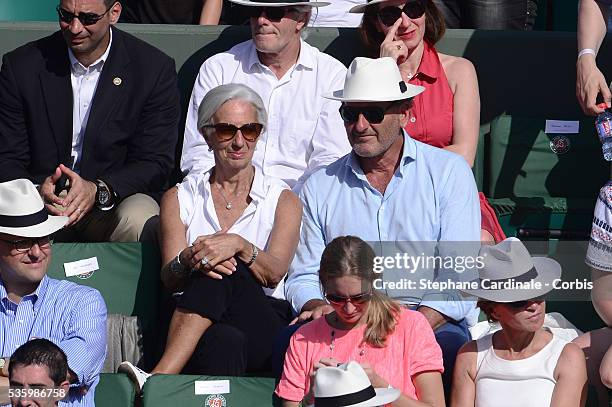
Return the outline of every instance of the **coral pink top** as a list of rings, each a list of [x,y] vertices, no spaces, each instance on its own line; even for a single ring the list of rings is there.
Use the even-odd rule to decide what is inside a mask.
[[[395,330],[387,338],[386,347],[378,348],[362,343],[365,328],[365,324],[351,330],[341,330],[331,327],[323,316],[300,327],[292,337],[286,354],[283,375],[276,389],[276,394],[285,400],[302,401],[310,391],[310,376],[314,363],[323,358],[333,358],[341,362],[353,360],[360,363],[367,362],[373,367],[377,374],[407,396],[417,399],[416,390],[413,383],[414,376],[419,373],[429,371],[443,372],[442,353],[429,324],[421,313],[402,308]]]
[[[412,138],[430,145],[442,148],[451,144],[453,131],[453,112],[454,96],[451,90],[445,73],[437,52],[433,46],[424,41],[424,52],[418,70],[409,81],[410,84],[424,86],[426,90],[414,98],[414,105],[412,109],[412,115],[405,129]]]

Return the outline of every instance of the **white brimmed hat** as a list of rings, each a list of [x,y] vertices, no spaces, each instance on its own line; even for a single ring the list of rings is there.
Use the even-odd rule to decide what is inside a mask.
[[[362,4],[354,6],[350,9],[349,8],[349,13],[364,13],[367,7],[373,5],[380,3],[386,2],[390,2],[392,0],[372,0],[365,3],[367,4]]]
[[[282,1],[272,0],[261,0],[257,1],[245,0],[228,0],[233,3],[245,6],[262,7],[276,7],[299,6],[324,7],[332,3],[328,2],[324,2],[307,1],[309,0],[304,1],[302,0],[298,1],[286,0]]]
[[[374,59],[362,57],[357,57],[352,62],[348,68],[343,89],[322,95],[326,98],[346,102],[364,102],[397,101],[411,98],[423,92],[425,88],[421,86],[406,84],[403,79],[395,61],[389,57],[385,57]]]
[[[49,235],[60,229],[68,222],[69,218],[65,216],[52,216],[48,215],[41,197],[32,182],[26,179],[19,179],[6,182],[0,184],[0,233],[4,233],[22,237],[41,237]]]
[[[323,367],[318,369],[315,375],[314,384],[314,392],[315,404],[309,407],[369,407],[382,406],[392,402],[400,397],[400,390],[392,388],[373,388],[367,375],[359,363],[353,361],[334,367]]]
[[[544,257],[532,257],[522,242],[518,238],[510,237],[495,245],[482,245],[479,254],[483,259],[484,267],[479,270],[479,286],[490,287],[471,290],[459,290],[465,293],[490,301],[504,303],[528,300],[542,296],[549,292],[553,289],[552,281],[561,277],[561,266],[556,260]],[[504,284],[511,284],[515,287],[530,282],[534,284],[540,283],[541,289],[514,288],[510,289],[493,289],[493,285],[498,287]]]

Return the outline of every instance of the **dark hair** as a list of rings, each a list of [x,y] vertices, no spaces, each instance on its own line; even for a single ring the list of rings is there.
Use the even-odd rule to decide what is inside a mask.
[[[366,7],[364,14],[359,30],[360,36],[370,56],[376,58],[380,56],[380,46],[385,37],[383,33],[378,30],[376,25],[378,5]],[[426,3],[425,20],[425,29],[424,40],[433,46],[443,37],[445,30],[445,26],[444,17],[432,0],[416,0]]]
[[[496,303],[492,301],[486,300],[478,300],[477,305],[486,316],[488,321],[492,323],[494,322],[498,322],[498,320],[492,315],[493,309],[493,307]]]
[[[374,280],[383,276],[374,272],[374,260],[375,254],[372,248],[364,241],[354,236],[345,236],[336,238],[328,244],[323,252],[320,265],[319,276],[323,288],[329,280],[345,276],[355,276],[361,278],[372,290],[372,295],[366,317],[366,328],[363,341],[375,347],[385,347],[386,337],[394,330],[400,310],[400,305],[390,298],[376,291],[373,287]]]
[[[66,355],[57,345],[46,339],[33,339],[20,346],[13,354],[10,358],[9,369],[9,379],[17,365],[26,366],[35,365],[46,366],[49,372],[49,376],[53,381],[56,386],[67,380],[68,364]]]

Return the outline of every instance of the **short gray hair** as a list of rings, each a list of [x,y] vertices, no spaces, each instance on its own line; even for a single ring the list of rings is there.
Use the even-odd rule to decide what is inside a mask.
[[[267,113],[263,102],[260,96],[253,90],[249,87],[244,85],[232,83],[218,86],[210,90],[204,97],[199,105],[197,127],[201,133],[204,126],[212,124],[212,120],[213,116],[224,103],[231,100],[239,100],[251,103],[255,110],[258,122],[265,127],[267,126]]]

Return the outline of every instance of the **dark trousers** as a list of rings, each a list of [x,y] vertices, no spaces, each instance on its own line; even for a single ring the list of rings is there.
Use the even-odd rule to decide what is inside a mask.
[[[447,28],[463,28],[497,30],[531,30],[535,23],[535,19],[537,15],[537,0],[433,0],[444,16]]]
[[[451,321],[444,324],[437,329],[434,333],[437,342],[442,349],[444,370],[442,376],[443,384],[446,400],[450,401],[452,378],[453,371],[458,351],[461,346],[471,340],[471,337],[465,319],[458,322]],[[293,334],[302,324],[294,324],[283,329],[277,337],[274,343],[274,351],[272,357],[272,371],[276,378],[280,378],[282,374],[285,354],[289,345],[290,339]]]
[[[239,376],[248,373],[269,373],[273,342],[275,337],[291,318],[290,306],[288,302],[267,297],[260,286],[244,263],[239,260],[237,270],[230,276],[225,276],[220,280],[212,279],[200,273],[195,273],[187,288],[176,304],[177,308],[196,313],[211,320],[213,324],[204,333],[199,341],[193,354],[182,372],[190,374]]]

